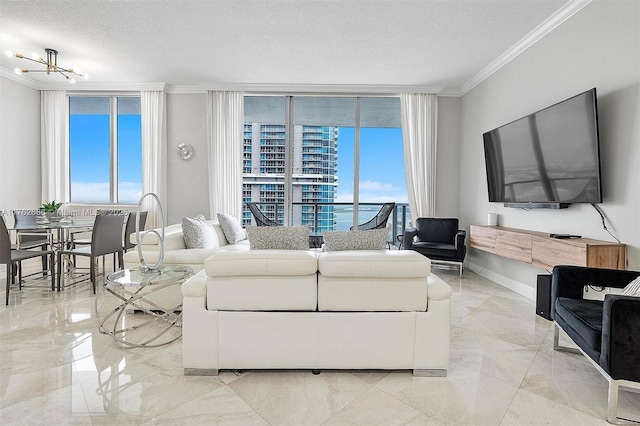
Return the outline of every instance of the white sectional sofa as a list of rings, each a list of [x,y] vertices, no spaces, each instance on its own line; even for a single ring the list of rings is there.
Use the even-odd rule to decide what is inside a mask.
[[[176,224],[165,227],[165,241],[163,266],[182,265],[191,267],[195,273],[204,269],[204,261],[216,251],[249,251],[249,241],[245,239],[234,244],[229,244],[218,222],[214,220],[205,221],[210,224],[216,232],[218,243],[216,247],[204,249],[187,249],[184,239],[181,224]],[[161,306],[180,306],[182,299],[182,294],[179,286],[172,286],[156,292],[149,298]],[[148,233],[144,238],[141,245],[144,258],[147,264],[152,265],[158,260],[160,252],[159,237],[153,233]],[[124,254],[124,269],[141,267],[137,247]],[[136,245],[136,236],[134,232],[131,236],[131,241]],[[155,230],[159,232],[160,228]]]
[[[183,366],[185,375],[217,375],[220,369],[411,369],[417,376],[445,376],[448,368],[450,332],[450,287],[430,272],[430,260],[413,251],[343,251],[319,253],[305,250],[255,250],[241,252],[217,249],[204,263],[204,269],[183,284]]]
[[[205,221],[210,224],[216,232],[219,244],[216,247],[204,249],[187,249],[184,239],[181,224],[176,224],[165,227],[165,234],[164,257],[163,264],[168,265],[183,265],[191,267],[196,273],[203,269],[205,260],[219,248],[223,250],[235,251],[233,250],[245,251],[249,250],[249,240],[240,241],[234,244],[229,244],[218,222],[214,220]],[[142,249],[143,255],[147,263],[151,265],[157,261],[160,252],[159,239],[154,233],[148,233],[142,242]],[[140,266],[137,249],[137,247],[124,254],[124,268],[136,268]],[[136,236],[135,233],[131,235],[131,242],[136,243]],[[155,230],[160,232],[160,228]]]

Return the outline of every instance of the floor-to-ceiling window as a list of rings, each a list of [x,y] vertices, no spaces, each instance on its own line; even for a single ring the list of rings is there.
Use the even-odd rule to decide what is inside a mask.
[[[142,155],[140,101],[140,96],[69,96],[69,103],[70,197],[70,201],[84,203],[136,203],[142,194]]]
[[[246,206],[246,202],[256,202],[268,217],[283,224],[307,224],[314,234],[329,230],[345,230],[372,217],[384,202],[393,201],[400,204],[407,202],[402,145],[399,97],[295,96],[246,96],[245,101],[243,199],[245,203],[243,218],[245,224],[251,223],[251,215]]]

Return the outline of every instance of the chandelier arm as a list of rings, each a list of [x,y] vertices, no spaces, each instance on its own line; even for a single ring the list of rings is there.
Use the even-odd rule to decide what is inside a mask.
[[[17,68],[15,72],[28,73],[41,72],[49,74],[54,73],[58,73],[64,76],[68,80],[72,82],[76,82],[70,75],[87,78],[86,75],[75,71],[71,68],[69,69],[61,67],[57,63],[58,52],[54,49],[46,48],[45,51],[47,54],[47,60],[40,57],[39,59],[35,59],[23,55],[19,53],[11,54],[13,56],[43,65],[47,68],[41,70],[33,69],[27,69]]]
[[[23,59],[38,63],[42,65],[48,65],[47,62],[42,59],[43,58],[37,59],[30,58],[21,54],[19,57],[17,53],[15,56],[20,59]]]

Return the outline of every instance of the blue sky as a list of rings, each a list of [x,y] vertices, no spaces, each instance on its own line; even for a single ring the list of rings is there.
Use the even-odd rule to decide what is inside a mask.
[[[109,116],[102,114],[72,114],[70,119],[72,131],[70,135],[72,200],[82,202],[109,202]],[[398,128],[362,128],[360,135],[360,202],[380,203],[389,201],[407,202],[402,145],[402,131]],[[119,202],[136,203],[141,195],[142,178],[141,163],[141,127],[139,115],[118,114],[119,169]],[[340,127],[338,143],[338,168],[339,184],[337,202],[353,202],[354,138],[354,127]]]
[[[359,196],[360,202],[384,202],[388,201],[407,202],[407,198],[402,145],[402,132],[400,128],[360,128],[360,171],[359,182],[360,192]],[[354,127],[340,127],[338,146],[338,174],[339,178],[338,197],[337,202],[353,202],[354,138]]]
[[[70,114],[70,159],[71,181],[71,200],[79,202],[98,202],[105,203],[109,202],[110,160],[109,115],[101,114]],[[137,203],[142,194],[141,131],[140,115],[128,114],[118,114],[118,179],[119,201],[126,203]]]

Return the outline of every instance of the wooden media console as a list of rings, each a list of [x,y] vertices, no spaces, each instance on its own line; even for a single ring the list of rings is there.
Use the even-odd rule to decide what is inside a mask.
[[[547,233],[495,226],[470,225],[470,247],[495,254],[499,256],[531,264],[550,271],[555,265],[572,265],[614,269],[626,269],[626,244],[602,241],[585,238],[571,238],[563,239],[553,238]]]

